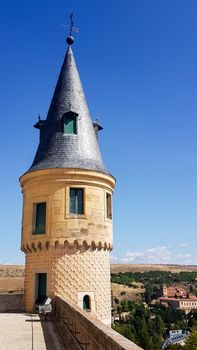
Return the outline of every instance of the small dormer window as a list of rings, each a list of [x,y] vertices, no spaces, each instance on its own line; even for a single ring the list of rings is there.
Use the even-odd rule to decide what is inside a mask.
[[[63,130],[64,134],[77,134],[77,119],[76,121],[77,114],[72,112],[69,112],[64,115],[63,124]]]

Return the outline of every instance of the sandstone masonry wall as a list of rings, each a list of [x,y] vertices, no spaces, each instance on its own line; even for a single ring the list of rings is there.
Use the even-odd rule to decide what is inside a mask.
[[[25,284],[26,296],[26,308],[29,313],[35,309],[35,273],[47,273],[47,295],[53,298],[56,295],[60,295],[74,302],[81,307],[83,307],[83,296],[87,294],[90,296],[91,308],[91,312],[100,320],[107,324],[111,324],[111,294],[110,275],[109,252],[107,251],[95,249],[95,250],[87,249],[89,250],[75,248],[71,249],[54,249],[53,250],[36,252],[27,254],[26,259]]]

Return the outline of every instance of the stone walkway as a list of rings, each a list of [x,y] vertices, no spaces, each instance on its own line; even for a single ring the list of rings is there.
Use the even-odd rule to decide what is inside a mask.
[[[12,314],[0,313],[0,349],[3,350],[66,350],[62,343],[57,330],[53,322],[47,321],[41,322],[38,315],[20,314]]]

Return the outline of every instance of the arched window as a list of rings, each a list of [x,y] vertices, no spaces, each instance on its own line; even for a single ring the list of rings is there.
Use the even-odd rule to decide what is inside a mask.
[[[83,309],[86,310],[90,310],[90,297],[87,295],[86,294],[83,298]]]

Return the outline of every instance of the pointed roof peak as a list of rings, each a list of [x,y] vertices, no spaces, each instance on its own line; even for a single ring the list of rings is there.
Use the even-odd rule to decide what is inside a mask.
[[[98,144],[97,139],[83,90],[71,46],[73,44],[69,44],[59,76],[49,109],[46,120],[41,123],[36,124],[37,128],[40,129],[40,141],[35,158],[31,167],[28,172],[44,169],[53,168],[76,168],[93,170],[108,173],[104,165]],[[76,120],[75,133],[65,133],[65,124],[71,116],[72,114]]]

